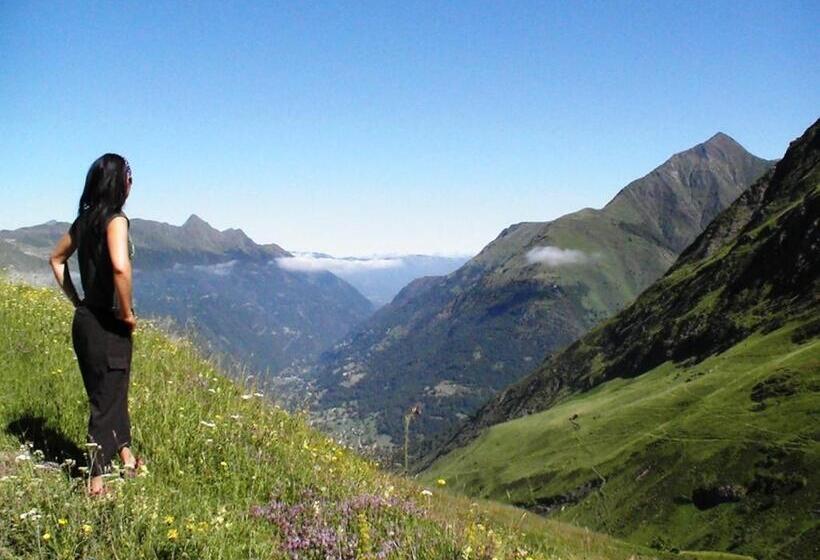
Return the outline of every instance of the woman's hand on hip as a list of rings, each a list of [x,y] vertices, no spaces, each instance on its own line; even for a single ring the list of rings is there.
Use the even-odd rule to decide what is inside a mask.
[[[133,332],[136,328],[137,322],[136,317],[133,313],[129,313],[129,314],[121,319],[128,327],[129,331]]]

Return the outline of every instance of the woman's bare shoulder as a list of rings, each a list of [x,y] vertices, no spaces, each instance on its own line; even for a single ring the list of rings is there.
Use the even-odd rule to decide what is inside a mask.
[[[125,223],[126,227],[130,227],[130,220],[125,213],[121,212],[117,212],[110,215],[106,220],[106,229],[115,221],[119,221],[121,223]]]

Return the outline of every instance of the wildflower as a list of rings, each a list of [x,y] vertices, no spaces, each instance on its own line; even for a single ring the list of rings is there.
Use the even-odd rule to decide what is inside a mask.
[[[35,520],[40,518],[40,514],[38,513],[37,509],[32,509],[27,512],[20,514],[19,517],[21,520],[25,520],[29,518],[33,519]]]
[[[176,540],[178,537],[178,533],[177,529],[173,528],[168,530],[167,535],[168,540]]]
[[[202,420],[201,422],[200,420],[200,424],[209,428],[215,428],[216,426],[216,424],[215,423]]]
[[[173,516],[169,515],[166,516],[165,516],[163,520],[164,522],[165,523],[169,525],[172,524],[175,520],[175,519]]]
[[[252,398],[253,398],[253,394],[245,394],[240,397],[243,400],[248,400]]]
[[[421,491],[421,495],[428,496],[432,496],[433,494],[430,490],[426,489],[425,489]]]
[[[57,521],[58,525],[60,526],[64,526],[68,524],[68,520],[64,518],[59,518]]]
[[[47,541],[51,539],[51,534],[48,532],[47,532],[42,535],[42,539],[45,541]]]
[[[91,534],[93,530],[92,526],[88,524],[83,524],[81,528],[82,532],[87,535]]]
[[[15,461],[21,462],[19,461],[25,461],[30,460],[30,456],[27,454],[21,454],[15,457]]]
[[[435,482],[440,486],[445,486],[446,484],[446,480],[441,478],[440,478]]]

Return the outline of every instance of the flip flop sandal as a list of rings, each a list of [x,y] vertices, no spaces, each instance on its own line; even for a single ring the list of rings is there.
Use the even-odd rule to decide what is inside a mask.
[[[99,491],[95,491],[87,490],[87,495],[92,498],[104,498],[109,496],[113,493],[113,489],[109,486],[105,484]]]
[[[135,458],[135,464],[132,466],[128,465],[124,465],[122,470],[124,478],[135,478],[139,473],[140,468],[145,465],[145,461],[139,456]]]

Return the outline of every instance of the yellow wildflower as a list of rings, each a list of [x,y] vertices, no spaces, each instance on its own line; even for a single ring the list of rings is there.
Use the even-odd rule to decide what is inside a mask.
[[[51,539],[51,534],[47,532],[42,535],[42,539],[45,541],[47,541]]]
[[[87,524],[83,524],[81,530],[82,528],[82,532],[87,535],[91,533],[93,531],[93,527],[91,525]]]
[[[440,486],[445,486],[446,484],[446,480],[441,478],[440,478],[435,482]]]
[[[163,518],[164,523],[169,524],[169,525],[173,523],[175,519],[173,516],[169,515],[168,515]]]
[[[173,528],[168,530],[167,534],[167,538],[170,540],[176,540],[178,537],[178,533],[177,529]]]
[[[57,521],[58,525],[60,526],[64,526],[68,524],[68,520],[64,518],[59,518]]]

